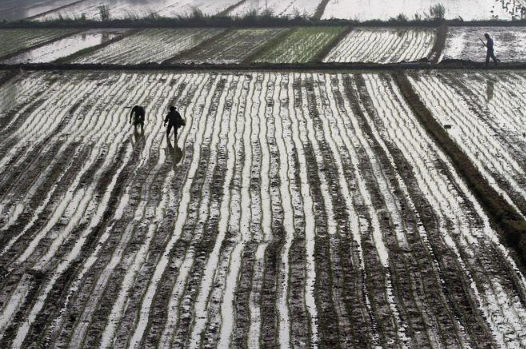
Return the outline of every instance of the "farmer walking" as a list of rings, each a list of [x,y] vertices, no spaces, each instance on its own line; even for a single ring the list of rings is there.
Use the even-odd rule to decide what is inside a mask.
[[[145,111],[144,107],[137,105],[135,105],[132,109],[130,115],[130,124],[134,123],[133,124],[135,128],[137,125],[141,125],[141,129],[143,129],[144,125],[145,117]]]
[[[185,125],[185,121],[184,120],[180,114],[176,109],[174,106],[170,106],[169,111],[164,120],[164,125],[165,127],[168,122],[168,125],[166,131],[166,135],[168,139],[170,132],[173,127],[174,130],[174,138],[176,143],[177,141],[177,129],[180,127]]]
[[[495,66],[497,65],[497,58],[495,57],[494,50],[494,44],[493,40],[488,33],[485,33],[484,35],[486,39],[487,40],[485,44],[483,44],[487,49],[487,50],[485,65],[487,68],[489,63],[490,57],[493,61]]]

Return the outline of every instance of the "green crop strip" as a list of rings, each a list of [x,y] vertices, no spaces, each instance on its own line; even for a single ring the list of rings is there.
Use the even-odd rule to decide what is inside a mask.
[[[265,62],[272,63],[305,63],[314,61],[318,54],[334,41],[334,38],[339,37],[341,33],[345,31],[347,27],[299,27],[294,30],[281,41],[267,50],[259,54],[253,61],[257,63]]]

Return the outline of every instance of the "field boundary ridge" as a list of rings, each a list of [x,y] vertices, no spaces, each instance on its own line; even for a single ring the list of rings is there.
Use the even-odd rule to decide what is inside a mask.
[[[523,271],[526,270],[526,221],[489,183],[459,146],[451,139],[445,129],[438,122],[414,90],[405,72],[398,72],[393,74],[394,80],[398,86],[404,98],[419,121],[427,132],[447,155],[456,170],[465,181],[488,215],[490,221],[501,237],[505,245],[512,248],[516,253]]]

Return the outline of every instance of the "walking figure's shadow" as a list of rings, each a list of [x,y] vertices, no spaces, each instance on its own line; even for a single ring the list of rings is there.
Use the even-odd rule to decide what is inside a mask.
[[[138,144],[144,137],[144,129],[141,127],[139,131],[139,127],[135,126],[134,129],[134,138],[135,144]]]
[[[183,156],[184,155],[182,150],[174,140],[174,144],[172,144],[172,142],[169,137],[165,137],[166,139],[167,144],[167,148],[165,148],[166,154],[166,159],[167,163],[171,162],[175,170],[176,165],[182,160]]]
[[[488,102],[488,103],[493,99],[494,93],[494,86],[495,82],[490,77],[486,82],[486,102]]]

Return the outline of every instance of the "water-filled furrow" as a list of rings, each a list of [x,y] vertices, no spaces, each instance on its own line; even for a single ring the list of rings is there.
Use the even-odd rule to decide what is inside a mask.
[[[308,242],[307,251],[311,251],[311,268],[315,268],[314,272],[310,272],[312,278],[315,274],[315,279],[310,281],[315,290],[322,284],[331,285],[331,274],[330,260],[326,257],[329,255],[327,250],[329,241],[328,235],[336,234],[336,225],[332,211],[332,202],[326,203],[332,200],[331,193],[322,194],[329,187],[327,178],[318,169],[326,165],[323,155],[320,150],[320,145],[316,137],[312,117],[320,117],[315,108],[313,84],[308,75],[295,73],[292,87],[294,92],[293,99],[294,106],[297,112],[295,116],[301,126],[300,140],[304,152],[307,176],[305,177],[311,189],[314,217],[316,227],[315,231],[309,231],[309,235],[313,240]],[[317,317],[317,325],[315,329],[319,335],[319,345],[336,345],[338,329],[329,324],[335,319],[335,311],[329,286],[325,292],[314,292],[314,298]]]
[[[247,346],[252,348],[259,347],[261,338],[262,327],[261,300],[263,295],[265,264],[265,255],[267,247],[272,235],[271,227],[272,215],[270,205],[270,185],[269,181],[270,173],[270,151],[267,140],[268,131],[266,118],[253,118],[255,134],[253,140],[255,153],[259,154],[260,161],[256,165],[252,174],[254,189],[258,195],[253,203],[259,202],[260,214],[254,226],[254,239],[255,243],[254,264],[251,280],[251,288],[249,296],[250,318],[250,326],[248,330],[248,342]],[[255,94],[252,100],[254,108],[254,115],[265,115],[267,104],[264,92],[268,83],[269,74],[258,74],[251,77],[256,79],[255,84]],[[257,212],[257,206],[255,206],[253,212]]]
[[[327,151],[331,153],[324,158],[332,158],[329,162],[333,164],[331,183],[336,218],[338,234],[330,242],[332,279],[335,284],[333,288],[333,300],[339,317],[340,337],[341,346],[356,341],[362,331],[352,327],[358,324],[351,322],[350,310],[354,305],[348,303],[348,297],[343,282],[346,272],[340,267],[343,260],[348,258],[348,253],[342,253],[342,246],[349,246],[354,238],[352,230],[357,229],[356,222],[357,213],[351,205],[352,201],[349,185],[353,185],[353,181],[347,182],[344,173],[343,157],[345,157],[347,152],[343,151],[345,144],[341,137],[342,133],[347,134],[347,127],[337,127],[338,118],[333,114],[338,114],[338,108],[333,97],[330,86],[332,76],[314,77],[314,89],[316,97],[316,108],[320,116],[319,121],[320,134],[324,135]]]
[[[445,125],[452,125],[449,123],[454,122],[459,129],[450,133],[451,139],[461,145],[463,150],[468,152],[471,160],[493,188],[507,200],[511,205],[516,207],[513,201],[505,191],[496,184],[495,173],[492,169],[496,167],[495,162],[499,159],[494,155],[497,154],[494,142],[482,140],[479,135],[485,133],[483,130],[477,129],[478,125],[467,124],[468,117],[465,116],[471,113],[451,94],[448,88],[441,83],[436,79],[429,81],[425,79],[418,80],[410,79],[416,91],[429,109],[438,120]],[[458,130],[468,130],[473,136],[467,140]],[[426,91],[430,88],[437,92],[431,97]],[[507,176],[506,172],[502,172],[498,175]],[[450,98],[437,98],[444,95]],[[486,156],[487,153],[494,154],[490,156]],[[461,115],[459,118],[453,115]]]
[[[189,218],[195,217],[196,221],[193,230],[182,236],[170,253],[171,265],[166,271],[165,277],[173,275],[174,281],[162,287],[166,288],[168,305],[173,315],[167,318],[162,330],[160,341],[161,345],[168,347],[172,342],[180,324],[188,327],[191,317],[188,312],[190,301],[197,291],[193,286],[201,273],[195,273],[196,268],[202,267],[205,257],[209,251],[217,230],[217,207],[222,194],[213,184],[220,184],[224,169],[223,162],[224,156],[217,148],[221,122],[221,118],[216,114],[219,101],[224,92],[225,84],[221,76],[211,79],[207,77],[202,84],[206,83],[206,89],[198,90],[193,101],[191,110],[196,109],[193,114],[199,121],[199,134],[205,139],[201,148],[200,170],[196,172],[194,178],[195,184],[192,188],[192,192],[197,201],[193,214]],[[211,107],[213,112],[208,116],[208,111]],[[200,191],[197,183],[203,186]],[[209,123],[213,127],[206,127]],[[161,311],[165,305],[161,304]],[[177,338],[174,340],[187,340]]]
[[[163,200],[164,206],[158,202],[159,194],[163,177],[167,170],[162,168],[164,164],[161,158],[159,148],[162,141],[153,141],[158,137],[160,125],[151,122],[152,112],[164,112],[153,107],[158,105],[161,91],[168,89],[169,80],[154,88],[155,84],[137,84],[133,81],[129,81],[135,93],[129,96],[132,100],[127,103],[144,103],[149,114],[150,122],[146,121],[145,128],[148,135],[146,139],[140,137],[132,147],[135,160],[133,168],[129,175],[130,179],[123,194],[123,199],[115,213],[112,229],[107,229],[101,236],[99,247],[90,255],[91,264],[82,271],[94,283],[89,286],[94,287],[93,293],[80,316],[84,319],[75,329],[72,342],[74,347],[79,341],[85,340],[87,344],[99,340],[92,337],[92,328],[98,329],[99,337],[105,324],[102,320],[90,324],[92,318],[106,319],[112,309],[118,308],[124,299],[109,297],[104,297],[104,294],[119,294],[119,297],[126,294],[134,279],[125,273],[133,270],[132,264],[139,267],[144,263],[145,255],[144,246],[149,246],[148,242],[152,240],[160,221],[158,210],[164,210],[167,204]],[[123,111],[119,118],[114,122],[127,125],[128,111]],[[159,80],[157,75],[147,75],[140,78],[146,80]],[[148,151],[145,142],[154,143],[153,150]],[[155,223],[148,225],[141,223],[146,219]],[[111,234],[112,230],[118,231],[123,234]],[[100,268],[99,264],[106,264],[107,268]],[[87,330],[89,335],[84,335]]]
[[[412,251],[411,255],[403,253],[392,253],[391,257],[395,259],[394,265],[399,277],[395,278],[403,299],[411,294],[412,300],[402,302],[411,307],[411,303],[419,309],[409,309],[408,312],[414,320],[409,319],[410,323],[416,321],[415,327],[425,326],[424,331],[417,329],[418,333],[428,334],[423,340],[428,341],[430,346],[438,345],[444,337],[444,333],[439,326],[446,326],[447,322],[442,323],[442,319],[447,319],[453,316],[448,314],[439,314],[439,319],[435,320],[435,315],[429,312],[424,311],[424,309],[442,309],[447,308],[447,304],[440,304],[436,307],[425,306],[429,302],[440,298],[439,294],[435,297],[430,297],[426,293],[436,290],[438,286],[434,280],[438,279],[436,262],[429,252],[429,247],[424,245],[426,241],[421,242],[417,227],[413,222],[416,217],[409,216],[407,223],[401,222],[395,224],[404,223],[406,230],[402,241],[397,241],[390,249],[394,251]],[[383,91],[371,100],[376,115],[371,118],[374,122],[373,135],[383,150],[379,152],[379,156],[386,156],[382,163],[393,167],[388,166],[384,167],[393,171],[389,176],[395,180],[403,182],[402,177],[397,177],[394,171],[396,164],[391,153],[397,154],[396,145],[400,142],[390,145],[386,144],[383,139],[386,135],[391,134],[398,136],[406,130],[414,127],[405,123],[402,129],[397,123],[401,119],[399,115],[409,113],[408,108],[400,103],[400,99],[393,95],[389,89],[384,89],[384,85],[389,86],[390,80],[384,77],[374,78],[370,76],[364,76],[368,91]],[[407,198],[407,186],[403,185],[384,192],[384,193],[404,191]],[[432,286],[427,291],[421,284],[428,281]],[[409,202],[405,202],[398,204],[403,207],[415,205]],[[407,286],[407,281],[411,282],[411,287],[406,290],[402,289]],[[412,314],[421,314],[422,320]],[[415,149],[411,148],[406,151],[415,153]],[[418,339],[418,334],[411,336]]]
[[[157,140],[160,126],[151,122],[145,126],[148,135],[135,145],[135,151],[140,155],[134,171],[130,176],[130,182],[125,193],[130,197],[129,211],[133,211],[133,215],[127,220],[126,224],[122,229],[126,232],[122,236],[111,263],[111,268],[104,269],[104,278],[99,279],[99,284],[95,293],[100,297],[105,286],[101,281],[106,280],[110,274],[118,275],[113,270],[128,270],[123,277],[117,301],[113,304],[113,308],[122,308],[122,302],[134,302],[133,297],[137,295],[130,290],[142,289],[136,285],[146,282],[139,279],[140,275],[150,275],[145,269],[148,264],[147,258],[155,258],[156,253],[147,253],[151,248],[151,242],[161,223],[161,212],[165,211],[168,204],[166,200],[159,201],[161,197],[161,189],[171,167],[164,166],[165,162],[161,157],[160,146],[163,142]],[[144,96],[143,102],[150,113],[163,111],[167,108],[154,108],[160,104],[161,96],[165,90],[169,91],[178,85],[170,86],[170,82],[167,78],[163,84],[158,85]],[[136,270],[145,270],[143,274],[136,275]],[[143,223],[145,221],[152,222],[147,225]],[[93,310],[93,307],[87,307],[88,310]],[[158,75],[150,78],[158,79]],[[117,322],[113,317],[110,321]],[[89,316],[85,311],[84,316]],[[121,312],[118,316],[124,316]],[[122,322],[127,323],[125,318]]]
[[[341,263],[347,266],[343,275],[343,281],[347,286],[342,289],[342,295],[352,320],[351,326],[352,336],[350,343],[356,347],[373,346],[379,341],[374,321],[371,317],[370,301],[364,287],[366,278],[361,236],[360,215],[359,211],[361,203],[357,202],[358,185],[361,180],[361,175],[358,170],[358,161],[357,150],[361,149],[356,137],[361,131],[355,120],[351,106],[342,93],[344,89],[342,76],[336,75],[325,81],[327,91],[332,91],[327,97],[334,114],[330,128],[334,140],[339,150],[339,160],[337,161],[342,177],[340,181],[349,216],[348,239],[343,235],[339,243],[342,256],[340,258]],[[359,307],[360,311],[354,309]]]
[[[80,252],[80,248],[84,242],[92,240],[92,236],[86,234],[91,230],[89,226],[87,230],[79,239],[75,244],[70,252],[65,252],[66,254],[68,253],[71,258]],[[102,214],[105,209],[104,205],[100,205],[103,207],[98,212],[93,214],[96,220],[91,222],[91,227],[95,227],[103,216]],[[102,176],[103,178],[106,177],[111,178],[109,177],[114,177],[115,173],[116,172],[112,171],[107,174]],[[123,165],[119,165],[120,161],[116,160],[118,161],[112,165],[115,168],[121,167]],[[107,196],[111,193],[111,189],[106,196],[108,198],[105,200],[109,200],[109,196]],[[112,183],[108,183],[110,188],[112,187]],[[69,249],[69,246],[64,246]],[[66,245],[71,245],[70,243]]]
[[[483,211],[464,185],[444,159],[444,155],[437,153],[440,159],[437,163],[441,163],[444,168],[441,171],[442,176],[437,176],[426,178],[426,182],[439,181],[443,176],[447,176],[445,180],[456,183],[455,187],[449,186],[448,190],[435,190],[424,188],[425,191],[429,190],[427,197],[431,199],[431,203],[438,211],[439,217],[452,217],[451,221],[443,223],[447,229],[450,241],[449,245],[457,256],[461,267],[468,279],[467,284],[471,289],[469,293],[473,299],[468,304],[475,308],[475,304],[479,304],[479,309],[465,309],[466,313],[473,313],[475,317],[481,318],[483,312],[485,321],[491,320],[485,326],[482,319],[470,324],[467,330],[473,333],[483,333],[487,337],[493,336],[496,341],[502,344],[497,323],[488,317],[488,308],[480,305],[484,300],[484,296],[480,289],[488,285],[487,278],[491,276],[492,263],[484,262],[480,256],[485,256],[484,245],[488,238],[498,244],[496,235],[489,226],[488,218],[483,216],[478,217],[475,213]],[[456,192],[457,185],[461,194],[462,200],[454,199],[451,195],[447,195],[450,190]],[[471,208],[461,207],[464,200],[471,201]],[[415,138],[423,141],[428,138],[422,133]],[[416,156],[414,160],[418,161],[423,156]],[[499,314],[505,318],[506,311]],[[427,172],[421,174],[429,177]],[[477,341],[476,336],[472,340]],[[489,329],[484,327],[489,325]]]
[[[191,237],[183,228],[188,215],[188,211],[190,208],[190,195],[186,193],[192,192],[188,183],[192,181],[197,172],[201,154],[195,152],[190,160],[188,174],[186,177],[187,185],[179,190],[182,195],[179,202],[179,211],[176,216],[171,236],[166,236],[166,240],[162,241],[157,241],[156,244],[163,242],[158,248],[162,251],[164,250],[163,255],[168,256],[172,256],[170,259],[174,258],[174,250],[180,241],[183,242]],[[166,269],[169,259],[163,258],[156,263],[154,269],[153,276],[148,287],[147,293],[152,295],[145,298],[140,307],[140,312],[141,316],[139,320],[141,322],[148,319],[149,310],[151,306],[157,285]],[[199,144],[206,135],[204,132],[206,128],[205,124],[209,121],[208,118],[196,116],[199,121],[199,127],[196,131],[195,142]],[[208,103],[211,103],[215,88],[213,88]],[[190,273],[192,278],[199,277],[199,273],[194,274]],[[219,97],[221,94],[221,90],[218,90]],[[191,254],[187,256],[191,257]],[[199,264],[199,260],[196,262]]]
[[[301,129],[299,119],[300,110],[296,110],[296,98],[301,99],[295,93],[301,94],[301,90],[294,89],[294,74],[288,74],[286,103],[290,122],[290,132],[287,136],[288,142],[292,148],[291,155],[291,176],[294,180],[293,200],[295,235],[291,245],[291,253],[292,263],[291,267],[292,283],[294,291],[291,301],[291,327],[292,347],[305,343],[316,346],[319,340],[316,320],[318,316],[314,294],[314,283],[316,278],[314,260],[315,228],[313,206],[313,199],[307,185],[306,159],[300,134]],[[297,298],[293,296],[297,294]]]
[[[75,180],[60,200],[60,204],[55,208],[45,227],[37,235],[33,237],[29,246],[25,249],[24,254],[17,259],[17,263],[23,263],[29,258],[34,261],[38,260],[40,267],[43,267],[62,243],[64,238],[69,237],[69,232],[75,227],[75,221],[85,220],[89,220],[91,215],[83,215],[89,202],[87,200],[91,195],[95,200],[90,204],[96,206],[97,197],[94,197],[93,186],[83,186],[78,175]],[[110,148],[107,153],[106,158],[106,166],[100,166],[99,171],[103,171],[108,166],[112,166],[112,162],[108,162],[107,158],[112,159],[116,151]],[[91,129],[84,129],[87,138],[98,131],[96,126]],[[64,227],[55,228],[55,225],[60,223],[60,221],[68,222],[68,226]],[[104,175],[100,172],[89,180],[94,181]],[[81,130],[74,130],[71,139],[76,139],[77,134],[80,134]],[[84,206],[79,209],[76,204],[85,199]],[[102,134],[101,136],[108,136],[111,131],[111,129]],[[48,231],[54,231],[49,240]],[[42,253],[46,253],[46,258],[42,259]],[[115,84],[115,89],[119,88],[119,84]],[[45,244],[39,244],[44,238]],[[38,254],[34,253],[38,247]],[[96,214],[93,209],[91,214]],[[48,243],[52,243],[51,248]],[[76,218],[71,221],[74,216]]]
[[[24,179],[27,175],[27,170],[29,166],[34,166],[44,157],[49,157],[49,147],[62,141],[60,137],[56,135],[69,127],[72,121],[71,115],[67,115],[65,110],[61,110],[58,115],[51,115],[47,114],[41,109],[46,103],[63,105],[67,105],[76,95],[71,96],[64,92],[73,89],[74,85],[72,86],[66,84],[65,90],[58,91],[58,94],[51,94],[50,98],[37,100],[36,104],[33,104],[34,109],[24,110],[23,113],[28,115],[24,118],[24,124],[19,126],[7,139],[15,139],[17,146],[10,148],[10,152],[0,161],[1,166],[12,168],[12,171],[7,172],[0,182],[0,189],[2,193],[8,193],[11,187],[19,182],[20,178]],[[32,129],[39,127],[46,132],[40,137],[30,134]],[[50,121],[40,126],[36,125],[38,120]]]
[[[265,139],[261,141],[268,146],[268,182],[264,183],[269,200],[265,201],[270,213],[265,219],[269,219],[268,227],[264,221],[263,227],[267,233],[264,240],[269,244],[263,243],[261,247],[264,251],[263,270],[263,277],[260,302],[261,330],[260,340],[263,346],[274,345],[279,345],[280,337],[280,310],[276,308],[279,297],[282,250],[285,242],[284,219],[284,214],[282,207],[280,189],[280,160],[276,135],[276,111],[275,106],[278,86],[276,85],[277,77],[272,74],[267,74],[264,80],[262,99],[263,106],[262,115],[266,122]],[[288,317],[283,320],[288,321]]]
[[[361,227],[364,267],[366,274],[367,291],[372,300],[371,304],[375,325],[378,329],[379,340],[383,342],[392,340],[403,346],[408,340],[405,330],[401,324],[400,315],[393,294],[392,277],[387,268],[389,264],[388,251],[385,244],[381,230],[380,217],[374,208],[377,203],[378,197],[373,197],[369,190],[375,188],[376,177],[375,173],[378,169],[378,165],[375,160],[373,140],[366,134],[371,131],[368,122],[367,111],[366,107],[362,106],[361,95],[367,92],[364,87],[356,82],[357,77],[343,76],[343,84],[346,98],[353,113],[357,117],[352,122],[359,131],[356,135],[362,152],[353,155],[356,168],[358,191],[362,197],[355,200]],[[385,267],[378,273],[373,272],[370,268],[378,268],[378,262]],[[371,246],[375,246],[374,251],[370,250]]]
[[[243,169],[250,157],[247,153],[250,149],[245,148],[243,140],[247,121],[244,115],[246,104],[246,96],[244,92],[248,87],[243,85],[244,75],[232,81],[233,96],[223,117],[229,120],[228,131],[233,143],[229,150],[230,143],[228,143],[226,151],[227,156],[233,163],[227,162],[227,166],[233,166],[232,180],[229,184],[229,193],[225,192],[225,196],[230,196],[230,200],[227,221],[219,220],[219,231],[218,239],[220,239],[222,230],[226,232],[222,248],[222,256],[219,258],[213,281],[215,287],[209,291],[209,300],[207,322],[203,331],[203,345],[214,347],[230,347],[232,333],[234,326],[233,320],[234,308],[234,294],[238,286],[239,272],[243,262],[242,257],[245,245],[249,237],[246,224],[247,220],[246,216],[250,215],[249,205],[242,201],[250,199],[242,196],[242,190],[246,182],[245,178],[246,173]],[[242,227],[241,217],[245,219]],[[222,211],[221,216],[226,212]]]
[[[23,284],[21,287],[25,287]],[[24,250],[27,251],[27,250],[28,249]],[[31,301],[29,300],[28,300],[29,302]],[[14,303],[16,303],[15,301]],[[21,257],[22,257],[22,256],[21,255]]]
[[[178,259],[172,262],[171,265],[180,265],[183,255],[177,247],[172,253],[175,258],[162,255],[162,248],[170,236],[173,229],[173,219],[174,213],[177,209],[177,203],[174,203],[169,194],[174,182],[179,183],[178,178],[186,173],[188,162],[178,165],[177,155],[173,156],[177,151],[178,145],[172,145],[172,139],[165,142],[169,147],[159,154],[167,156],[161,156],[162,167],[158,170],[162,173],[158,177],[160,192],[154,195],[164,197],[162,206],[152,207],[159,222],[158,226],[151,238],[150,251],[148,260],[141,269],[147,277],[153,273],[152,269],[160,258]],[[171,290],[175,282],[175,277],[165,274],[152,294],[147,294],[146,297],[152,297],[150,311],[140,312],[134,320],[122,320],[123,323],[136,323],[133,333],[127,333],[125,328],[120,327],[121,336],[130,340],[129,346],[154,346],[158,343],[165,324],[168,320],[174,318],[174,312],[166,312],[166,305],[169,300]],[[180,109],[184,109],[184,113],[187,117],[187,128],[196,123],[193,119],[197,115],[192,112],[199,101],[200,95],[207,79],[204,75],[185,74],[185,80],[168,91],[169,95],[164,94],[159,100],[164,100],[163,104],[170,103],[177,104]],[[196,200],[189,208],[190,213],[182,240],[188,242],[183,246],[188,247],[190,239],[188,236],[199,238],[196,213],[199,205],[204,205],[199,201],[200,196],[205,196],[206,190],[202,190],[203,175],[199,174],[195,177],[192,192]],[[181,133],[177,142],[186,147],[189,133]],[[201,162],[206,165],[208,150],[204,146],[201,150]],[[192,158],[193,150],[189,146],[184,156]],[[146,285],[137,296],[142,300]],[[174,273],[177,269],[170,267],[166,273]],[[177,103],[167,101],[177,99]],[[170,219],[162,219],[166,215]],[[126,344],[121,339],[120,344]],[[191,256],[187,260],[192,261]],[[133,301],[128,298],[127,302]],[[140,303],[140,299],[135,302]]]
[[[253,214],[252,207],[251,180],[254,163],[254,159],[252,147],[253,132],[252,128],[253,96],[255,89],[255,79],[245,75],[239,84],[240,91],[248,91],[245,98],[241,98],[236,110],[238,121],[235,129],[237,130],[236,137],[240,143],[238,152],[240,172],[238,182],[234,185],[238,186],[237,197],[239,207],[233,206],[232,220],[237,219],[239,223],[231,224],[231,228],[234,233],[236,225],[240,231],[234,238],[236,245],[232,254],[231,261],[227,277],[226,284],[230,286],[224,292],[221,308],[221,313],[217,312],[215,323],[219,322],[218,315],[222,317],[219,341],[210,343],[219,346],[229,346],[236,341],[236,334],[248,333],[250,323],[249,308],[250,283],[241,281],[251,277],[254,263],[255,244],[249,244],[254,238],[252,226]],[[232,321],[223,321],[231,317]],[[256,208],[257,213],[261,208]],[[256,157],[256,161],[261,160]],[[239,336],[238,345],[241,338]]]

